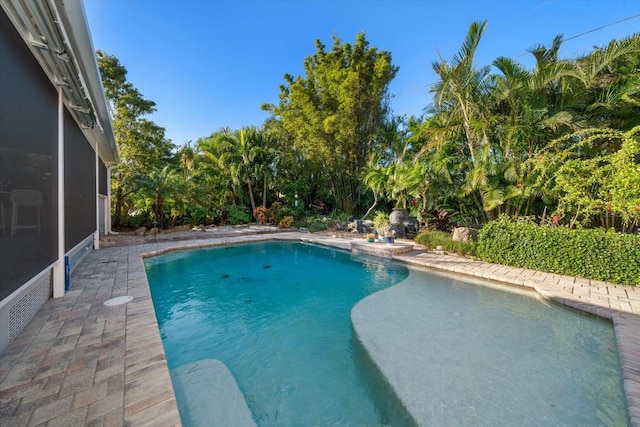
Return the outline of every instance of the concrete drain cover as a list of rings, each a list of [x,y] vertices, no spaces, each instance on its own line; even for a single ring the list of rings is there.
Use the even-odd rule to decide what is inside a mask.
[[[103,303],[106,306],[114,306],[118,305],[125,304],[132,300],[134,298],[131,296],[118,296],[120,297],[115,297],[108,300]]]

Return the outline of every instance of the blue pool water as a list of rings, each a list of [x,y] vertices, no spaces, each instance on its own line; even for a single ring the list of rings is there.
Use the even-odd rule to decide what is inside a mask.
[[[433,361],[433,369],[415,374],[432,394],[424,406],[437,425],[457,425],[474,419],[475,425],[509,425],[516,420],[518,425],[625,425],[626,415],[614,334],[611,324],[536,300],[531,295],[490,288],[435,275],[378,258],[356,257],[344,252],[291,242],[267,242],[169,253],[145,260],[152,295],[170,370],[201,359],[219,359],[227,365],[237,381],[259,426],[292,425],[377,425],[390,423],[381,399],[362,367],[362,353],[354,338],[349,316],[352,307],[366,296],[401,282],[404,290],[411,296],[405,310],[424,313],[424,327],[417,331],[397,331],[404,312],[395,305],[380,332],[405,337],[398,340],[398,348],[413,339],[435,343],[423,357]],[[493,421],[482,423],[489,411]],[[411,347],[398,353],[409,354]],[[375,297],[384,297],[386,290]]]
[[[408,269],[403,265],[375,258],[353,258],[347,253],[303,244],[269,242],[249,245],[238,245],[191,251],[174,252],[146,260],[148,278],[170,369],[202,359],[218,359],[225,363],[233,374],[258,424],[262,426],[277,425],[291,426],[322,425],[379,425],[380,416],[369,397],[353,361],[352,329],[349,316],[351,308],[365,296],[401,281],[408,276]]]

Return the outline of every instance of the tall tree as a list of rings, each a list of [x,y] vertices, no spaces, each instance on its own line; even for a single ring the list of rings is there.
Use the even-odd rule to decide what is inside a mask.
[[[305,75],[296,77],[285,74],[285,83],[281,88],[279,104],[263,106],[275,119],[281,121],[282,127],[292,138],[294,143],[307,159],[313,162],[329,183],[336,202],[341,209],[349,213],[354,213],[362,192],[361,173],[367,165],[376,134],[388,113],[388,86],[399,69],[391,64],[391,53],[370,46],[363,33],[359,33],[354,44],[344,43],[335,35],[331,52],[317,39],[316,52],[304,60]]]
[[[106,96],[112,116],[114,132],[120,153],[121,161],[115,178],[112,182],[115,187],[115,213],[114,218],[116,226],[126,225],[125,209],[127,205],[133,206],[135,201],[130,199],[139,191],[139,176],[162,170],[171,159],[174,146],[165,136],[165,129],[145,117],[155,111],[155,103],[144,98],[140,92],[126,79],[127,71],[117,58],[102,51],[98,50],[96,55]]]

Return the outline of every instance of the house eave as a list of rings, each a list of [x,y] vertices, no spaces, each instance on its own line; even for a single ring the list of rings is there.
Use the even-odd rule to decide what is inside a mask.
[[[93,45],[87,23],[83,4],[81,0],[4,0],[0,4],[54,86],[62,92],[65,106],[106,165],[118,163],[119,159],[117,147]]]

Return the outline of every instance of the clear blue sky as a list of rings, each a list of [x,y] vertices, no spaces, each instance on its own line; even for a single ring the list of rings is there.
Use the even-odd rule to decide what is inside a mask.
[[[284,74],[301,75],[304,58],[316,52],[314,39],[320,39],[330,50],[332,34],[336,34],[345,42],[353,42],[357,33],[363,31],[372,46],[391,52],[394,65],[400,68],[390,88],[393,97],[391,105],[396,115],[419,116],[431,99],[428,89],[437,80],[430,66],[440,55],[448,60],[457,52],[472,21],[487,20],[488,25],[476,55],[476,66],[488,65],[499,56],[515,57],[529,69],[533,61],[527,50],[539,44],[549,45],[555,35],[563,34],[566,39],[587,32],[591,33],[564,42],[560,57],[572,58],[589,52],[592,48],[640,31],[640,17],[615,23],[640,14],[640,0],[310,0],[83,0],[95,48],[116,56],[128,71],[128,80],[147,98],[157,103],[157,111],[149,118],[166,129],[166,136],[178,145],[204,137],[225,126],[236,129],[249,125],[261,126],[267,116],[260,108],[261,103],[276,103]]]

